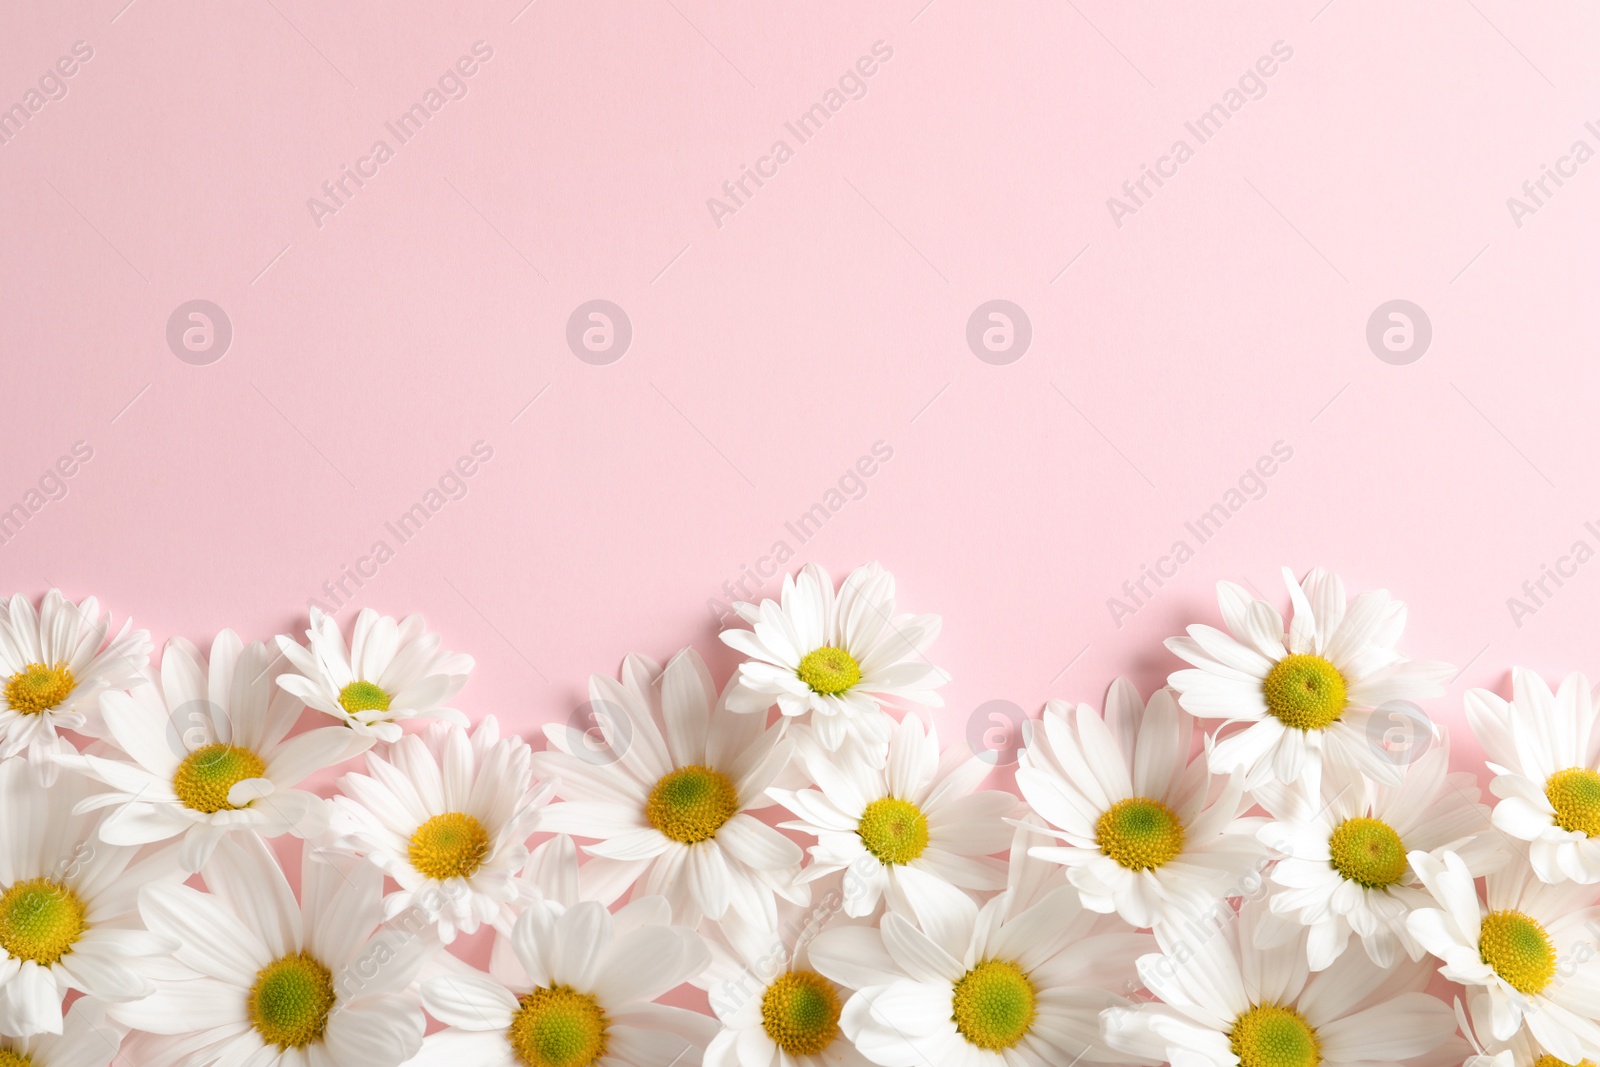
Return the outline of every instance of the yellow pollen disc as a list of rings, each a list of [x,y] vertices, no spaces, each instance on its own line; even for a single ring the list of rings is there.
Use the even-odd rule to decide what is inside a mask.
[[[1540,923],[1523,913],[1511,910],[1489,912],[1482,920],[1479,946],[1481,960],[1491,967],[1503,981],[1525,995],[1539,994],[1555,975],[1557,956],[1553,943]]]
[[[1403,878],[1407,869],[1406,850],[1398,834],[1387,824],[1380,820],[1356,816],[1339,824],[1330,836],[1329,846],[1332,866],[1346,879],[1370,889],[1381,889],[1395,884]]]
[[[173,789],[180,801],[188,808],[208,814],[235,808],[228,801],[228,794],[234,785],[246,779],[264,777],[265,765],[261,758],[248,749],[224,743],[214,743],[197,749],[184,759],[174,775]]]
[[[826,645],[809,653],[802,660],[797,671],[799,678],[815,692],[823,694],[835,694],[848,690],[861,679],[860,665],[846,650]]]
[[[30,664],[10,677],[4,688],[4,696],[8,707],[23,714],[36,714],[55,708],[71,695],[77,684],[73,673],[65,660],[50,666],[40,663]]]
[[[1036,989],[1029,975],[1015,963],[1007,960],[985,960],[971,969],[955,983],[952,1002],[953,1020],[962,1036],[971,1044],[990,1051],[1009,1049],[1017,1045],[1030,1031],[1036,1016]]]
[[[1563,830],[1580,832],[1590,837],[1600,836],[1600,774],[1585,768],[1574,767],[1557,772],[1548,778],[1545,792],[1547,799],[1555,810],[1555,821]]]
[[[1596,1067],[1590,1060],[1583,1060],[1576,1064],[1569,1064],[1549,1054],[1542,1054],[1530,1067]],[[1,1066],[4,1061],[0,1061]]]
[[[1316,1031],[1295,1008],[1264,1004],[1255,1006],[1238,1016],[1228,1034],[1232,1051],[1239,1059],[1241,1067],[1316,1067],[1321,1061],[1320,1042]]]
[[[489,833],[475,817],[464,813],[452,812],[434,816],[419,827],[410,838],[408,856],[411,866],[430,879],[444,880],[457,877],[470,877],[486,860],[491,850]]]
[[[831,982],[811,970],[795,970],[781,975],[764,991],[761,1008],[763,1024],[767,1034],[782,1050],[792,1056],[815,1055],[824,1051],[837,1037],[842,1006],[837,992]]]
[[[1330,662],[1316,655],[1291,654],[1276,663],[1269,672],[1263,684],[1263,693],[1269,712],[1286,726],[1303,730],[1320,730],[1338,721],[1346,705],[1347,692],[1344,678]]]
[[[720,772],[702,765],[687,765],[662,777],[652,789],[645,806],[645,815],[650,824],[671,840],[687,845],[712,838],[723,825],[740,810],[739,798],[732,780]]]
[[[506,1034],[515,1056],[524,1067],[587,1067],[603,1056],[607,1049],[608,1018],[595,998],[566,986],[538,987],[519,998],[520,1005]]]
[[[351,715],[373,711],[387,712],[390,707],[391,696],[383,689],[373,682],[357,680],[350,683],[341,690],[338,699],[342,708]]]
[[[331,972],[317,960],[303,951],[279,959],[260,970],[247,998],[248,1018],[265,1043],[282,1049],[297,1048],[322,1040],[335,999]]]
[[[1185,829],[1176,814],[1162,802],[1151,798],[1135,797],[1118,801],[1101,815],[1096,824],[1096,842],[1104,854],[1129,870],[1140,871],[1161,867],[1182,852],[1185,838]]]
[[[867,851],[882,863],[889,865],[906,864],[918,858],[926,848],[929,838],[928,821],[916,805],[901,799],[886,797],[869,803],[863,810],[857,831]]]
[[[44,878],[35,878],[13,884],[0,897],[0,946],[9,956],[47,966],[57,963],[72,947],[87,928],[86,907],[74,891],[61,883]]]
[[[33,1067],[33,1061],[26,1056],[7,1049],[0,1049],[0,1067]]]

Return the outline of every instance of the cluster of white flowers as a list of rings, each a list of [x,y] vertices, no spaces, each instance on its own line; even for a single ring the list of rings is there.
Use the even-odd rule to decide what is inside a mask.
[[[1481,804],[1477,775],[1451,771],[1447,737],[1413,702],[1439,697],[1452,669],[1399,654],[1406,608],[1380,590],[1349,599],[1335,575],[1286,573],[1292,619],[1228,582],[1218,586],[1223,629],[1197,624],[1167,647],[1188,664],[1147,700],[1125,679],[1113,683],[1102,710],[1052,701],[1026,731],[1012,790],[979,788],[996,769],[994,754],[946,747],[923,718],[948,676],[927,659],[940,619],[896,613],[894,577],[873,563],[836,585],[814,564],[784,580],[779,600],[735,606],[744,624],[720,635],[744,660],[723,688],[691,648],[662,665],[639,655],[589,682],[593,728],[548,725],[538,749],[452,707],[474,666],[412,616],[400,622],[363,609],[349,632],[314,610],[305,638],[249,643],[224,630],[207,652],[174,638],[153,667],[148,633],[112,627],[93,600],[0,601],[0,1067],[468,1067],[1061,1067],[1077,1063],[1233,1067],[1555,1067],[1600,1061],[1600,737],[1595,691],[1577,674],[1553,691],[1532,673],[1514,672],[1511,700],[1477,689],[1465,701],[1499,803]],[[1396,746],[1395,723],[1418,732]],[[466,961],[486,948],[487,972]]]

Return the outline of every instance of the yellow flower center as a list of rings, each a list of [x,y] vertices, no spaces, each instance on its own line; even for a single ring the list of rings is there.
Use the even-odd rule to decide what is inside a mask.
[[[538,987],[519,998],[520,1006],[508,1030],[508,1038],[515,1056],[524,1067],[587,1067],[606,1053],[609,1019],[595,998],[566,986]]]
[[[1558,772],[1548,777],[1545,794],[1555,811],[1555,822],[1564,830],[1584,833],[1591,837],[1600,836],[1600,774],[1585,768],[1573,767]]]
[[[1142,796],[1117,801],[1101,815],[1096,824],[1096,841],[1102,852],[1127,869],[1141,871],[1161,867],[1179,854],[1183,848],[1185,837],[1184,827],[1174,812],[1160,801]]]
[[[830,695],[848,690],[861,679],[860,665],[845,649],[825,645],[809,653],[802,660],[797,671],[799,678],[815,692]]]
[[[15,883],[0,895],[0,946],[9,956],[48,966],[56,963],[68,952],[87,928],[85,905],[73,890],[59,882],[40,877]]]
[[[197,749],[184,759],[174,775],[173,788],[180,801],[190,809],[209,814],[224,810],[236,810],[227,800],[231,788],[240,781],[265,776],[265,764],[261,758],[248,749],[224,743],[214,743]]]
[[[1321,1061],[1320,1042],[1316,1031],[1296,1008],[1263,1004],[1254,1006],[1238,1016],[1229,1032],[1231,1050],[1238,1057],[1241,1067],[1316,1067]]]
[[[971,1044],[990,1051],[998,1051],[1014,1047],[1028,1034],[1036,1017],[1036,987],[1028,974],[1012,961],[991,959],[979,963],[954,984],[953,1018],[961,1035]]]
[[[29,1057],[7,1049],[0,1048],[0,1067],[33,1067],[33,1062]]]
[[[897,798],[885,797],[869,803],[864,809],[858,825],[858,834],[868,852],[885,865],[905,864],[919,858],[930,840],[927,819],[915,804]]]
[[[7,706],[23,714],[37,714],[55,708],[70,696],[77,684],[74,675],[66,661],[61,661],[50,667],[42,663],[32,663],[10,677],[4,688],[4,695]]]
[[[690,764],[663,776],[652,789],[645,806],[645,815],[650,824],[673,841],[690,844],[710,839],[740,808],[738,793],[731,779],[717,770],[704,766]]]
[[[301,1048],[323,1038],[329,1015],[336,1000],[331,972],[317,960],[303,951],[280,958],[259,971],[247,999],[248,1018],[265,1043],[282,1049]]]
[[[762,999],[761,1011],[765,1032],[782,1050],[792,1056],[815,1055],[824,1051],[837,1037],[842,1006],[837,992],[831,982],[811,970],[795,970],[781,975],[767,987]]]
[[[372,711],[387,712],[390,707],[391,696],[377,684],[368,681],[358,680],[348,684],[339,692],[339,702],[345,711],[353,716]]]
[[[1489,912],[1482,920],[1479,946],[1481,960],[1491,967],[1503,981],[1525,995],[1537,995],[1547,986],[1555,974],[1557,958],[1553,943],[1540,923],[1523,913],[1511,910]]]
[[[1542,1054],[1530,1067],[1596,1067],[1590,1060],[1583,1060],[1576,1064],[1569,1064],[1549,1054]]]
[[[434,816],[421,825],[409,839],[408,856],[411,866],[428,878],[440,880],[470,877],[486,860],[491,850],[490,836],[482,824],[473,816],[457,811]]]
[[[1341,822],[1331,834],[1329,844],[1332,865],[1344,878],[1370,889],[1381,889],[1395,884],[1403,878],[1407,869],[1406,851],[1399,835],[1384,821],[1365,817],[1354,817]]]
[[[1269,712],[1287,727],[1305,730],[1320,730],[1338,721],[1346,705],[1347,693],[1345,679],[1330,662],[1316,655],[1291,654],[1276,663],[1269,672],[1263,684],[1263,693]]]

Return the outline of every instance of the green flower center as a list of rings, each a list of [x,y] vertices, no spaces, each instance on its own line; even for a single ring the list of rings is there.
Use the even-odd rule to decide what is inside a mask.
[[[774,1043],[791,1056],[807,1056],[822,1053],[838,1036],[841,1001],[832,983],[811,970],[795,970],[781,975],[767,987],[762,999],[761,1010],[764,1029]]]
[[[1585,768],[1574,767],[1557,772],[1548,778],[1545,792],[1548,800],[1555,810],[1555,821],[1564,830],[1583,833],[1590,837],[1600,836],[1600,774]]]
[[[1136,871],[1159,868],[1178,855],[1184,849],[1185,831],[1180,819],[1161,801],[1143,797],[1135,797],[1118,801],[1102,814],[1096,824],[1096,842],[1103,853],[1125,868]]]
[[[927,819],[915,804],[897,798],[885,797],[869,803],[861,815],[857,831],[867,851],[885,865],[905,864],[919,858],[930,840]]]
[[[457,811],[434,816],[421,825],[410,838],[407,857],[413,867],[428,878],[439,880],[470,877],[487,858],[491,850],[490,836],[482,824],[473,816]]]
[[[173,788],[179,800],[190,809],[209,814],[224,810],[236,810],[227,800],[231,788],[240,781],[265,776],[265,764],[261,758],[248,749],[224,743],[214,743],[197,749],[184,759],[174,775]]]
[[[28,1057],[16,1052],[6,1049],[0,1048],[0,1067],[33,1067],[33,1061]]]
[[[1329,846],[1332,866],[1345,878],[1370,889],[1381,889],[1395,884],[1403,878],[1407,869],[1406,851],[1399,835],[1387,824],[1380,820],[1364,817],[1354,817],[1346,820],[1337,826],[1330,837]]]
[[[1241,1067],[1316,1067],[1321,1061],[1320,1041],[1315,1030],[1295,1008],[1264,1004],[1255,1006],[1238,1016],[1229,1032],[1230,1047],[1239,1060]]]
[[[587,1067],[606,1053],[609,1021],[596,999],[566,986],[538,987],[519,998],[520,1006],[508,1030],[508,1038],[515,1056],[524,1067]]]
[[[383,689],[371,681],[357,680],[346,685],[340,692],[338,700],[342,708],[353,717],[365,712],[387,712],[390,707],[391,696]]]
[[[844,649],[825,645],[809,653],[802,660],[797,671],[799,678],[817,693],[832,695],[848,690],[861,679],[861,670],[856,660]]]
[[[740,807],[737,790],[732,780],[720,772],[702,765],[687,765],[662,777],[652,789],[645,806],[645,815],[650,824],[671,840],[687,845],[712,838],[722,826],[738,812]]]
[[[323,1038],[329,1016],[335,1001],[331,971],[304,951],[278,959],[260,970],[248,995],[247,1006],[249,1020],[265,1043],[282,1049],[301,1048]]]
[[[22,714],[38,714],[56,707],[70,696],[78,684],[66,660],[51,666],[40,663],[32,663],[10,677],[3,689],[6,705]]]
[[[1305,730],[1320,730],[1338,721],[1346,705],[1347,691],[1344,678],[1330,662],[1316,655],[1291,654],[1276,663],[1269,672],[1263,684],[1263,693],[1269,712],[1287,727]]]
[[[1481,960],[1492,968],[1500,978],[1513,988],[1526,995],[1536,995],[1546,987],[1554,976],[1557,964],[1557,955],[1552,942],[1541,924],[1526,914],[1512,910],[1489,912],[1482,920],[1479,946]]]
[[[44,878],[34,878],[13,884],[0,897],[0,946],[9,956],[47,966],[57,963],[72,947],[88,927],[85,905],[73,890],[58,882]]]
[[[970,1043],[986,1050],[997,1051],[1015,1047],[1028,1033],[1036,1017],[1036,989],[1032,980],[1016,963],[1006,960],[985,960],[969,970],[954,986],[953,1018],[961,1035]]]

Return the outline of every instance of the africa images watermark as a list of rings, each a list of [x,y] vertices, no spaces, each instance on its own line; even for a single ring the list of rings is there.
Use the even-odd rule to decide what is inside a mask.
[[[17,536],[31,519],[50,504],[65,499],[70,491],[70,482],[95,455],[93,447],[85,440],[78,440],[72,445],[69,453],[62,455],[38,477],[17,502],[0,510],[0,546],[8,544]]]
[[[69,54],[61,56],[36,81],[36,87],[31,87],[24,91],[17,102],[8,108],[0,109],[0,146],[8,145],[50,103],[65,99],[69,92],[69,82],[95,54],[93,47],[86,41],[80,40],[73,43]]]
[[[1556,558],[1553,564],[1542,562],[1537,576],[1524,580],[1519,595],[1507,597],[1506,607],[1516,628],[1521,629],[1527,617],[1535,615],[1547,605],[1567,582],[1577,576],[1581,567],[1596,557],[1600,539],[1600,523],[1593,520],[1584,523],[1582,536],[1575,539],[1566,552]]]
[[[1596,157],[1596,149],[1587,139],[1579,138],[1574,141],[1566,153],[1556,159],[1554,165],[1541,163],[1539,175],[1522,183],[1521,196],[1507,197],[1506,204],[1512,222],[1517,229],[1521,229],[1527,217],[1537,214],[1565,186],[1566,181],[1577,177],[1580,167]],[[1600,127],[1593,119],[1584,123],[1584,131],[1600,145]]]

